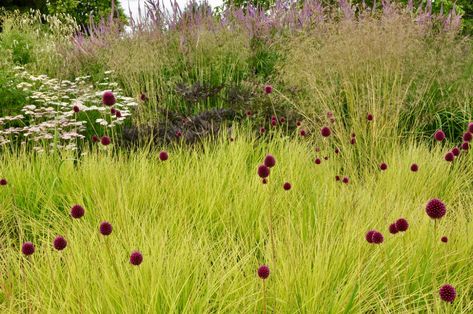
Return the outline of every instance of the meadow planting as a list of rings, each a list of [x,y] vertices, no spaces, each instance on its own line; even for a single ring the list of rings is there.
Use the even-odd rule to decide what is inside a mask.
[[[0,313],[473,313],[473,304],[473,124],[473,56],[471,39],[462,33],[462,18],[454,8],[433,14],[431,2],[390,2],[356,5],[344,0],[334,5],[314,0],[275,3],[267,10],[257,6],[226,6],[215,11],[203,2],[169,10],[155,0],[144,2],[143,17],[130,17],[127,25],[112,17],[97,24],[79,25],[70,16],[0,11],[0,237]]]

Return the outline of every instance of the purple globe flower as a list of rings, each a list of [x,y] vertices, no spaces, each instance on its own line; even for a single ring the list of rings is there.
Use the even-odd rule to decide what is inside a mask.
[[[456,291],[454,287],[452,285],[448,284],[445,284],[440,288],[439,293],[440,297],[443,301],[452,303],[455,300],[456,296]]]
[[[445,133],[440,129],[438,130],[434,133],[434,136],[435,140],[439,141],[443,141],[445,138]]]
[[[281,124],[285,123],[286,121],[285,117],[281,117],[279,121],[280,121]]]
[[[95,142],[99,142],[99,137],[97,135],[93,135],[91,139],[92,139],[92,142],[97,143]]]
[[[111,234],[113,229],[111,224],[109,222],[105,221],[101,223],[99,229],[101,234],[105,236],[107,236]]]
[[[463,141],[468,142],[470,142],[473,138],[473,134],[471,132],[467,132],[463,134]]]
[[[8,182],[7,181],[5,178],[1,178],[3,179],[0,179],[0,186],[6,186]]]
[[[263,127],[262,126],[259,130],[260,134],[264,134],[266,131],[267,130]]]
[[[473,133],[473,122],[470,122],[468,125],[468,131],[472,133]]]
[[[367,115],[367,119],[368,121],[372,121],[374,118],[373,114],[369,113]]]
[[[178,131],[175,132],[175,136],[178,138],[180,138],[182,136],[182,132],[178,130]]]
[[[441,238],[441,242],[446,243],[448,242],[448,237],[446,236],[442,236]]]
[[[380,170],[385,171],[387,168],[388,167],[386,163],[382,162],[384,163],[381,163],[379,167],[380,167]]]
[[[101,144],[105,146],[108,146],[111,142],[111,141],[110,137],[106,136],[103,136],[101,139]]]
[[[409,225],[406,219],[402,218],[401,218],[397,220],[395,224],[398,231],[403,232],[407,231]]]
[[[117,111],[113,106],[110,110],[110,113],[113,115],[115,115]]]
[[[443,217],[446,213],[446,207],[444,203],[440,200],[436,198],[434,198],[429,201],[426,206],[426,212],[429,217],[433,219],[439,219]]]
[[[264,280],[268,278],[270,274],[270,271],[268,266],[267,265],[263,265],[259,267],[257,272],[259,277]]]
[[[455,157],[453,153],[452,152],[448,152],[444,157],[445,161],[451,162],[453,161]]]
[[[352,144],[352,145],[356,144],[356,138],[351,138],[350,140],[350,144]]]
[[[115,96],[114,96],[113,92],[109,91],[105,91],[103,94],[102,99],[103,104],[109,106],[113,106],[116,102]]]
[[[389,227],[389,231],[391,234],[395,234],[398,233],[399,230],[397,229],[396,224],[397,223],[393,223],[392,224],[391,223]]]
[[[267,184],[268,182],[267,178],[263,178],[262,180],[262,184]]]
[[[338,175],[336,175],[335,178],[336,181],[340,181],[340,176]]]
[[[307,134],[305,130],[303,129],[300,130],[300,135],[301,137],[305,137]]]
[[[262,178],[267,178],[270,174],[270,168],[263,164],[258,167],[258,175]]]
[[[286,190],[286,191],[290,190],[292,186],[289,182],[285,182],[283,185],[284,190]]]
[[[413,163],[410,168],[412,172],[417,172],[419,168],[417,164],[415,163]]]
[[[122,116],[122,115],[121,111],[117,110],[115,114],[116,118],[121,118]]]
[[[339,154],[340,150],[339,148],[335,148],[335,152],[334,150],[335,154]]]
[[[276,163],[275,157],[273,155],[269,154],[267,154],[264,159],[264,165],[270,168],[274,167]]]
[[[142,256],[141,252],[137,251],[133,251],[130,256],[130,263],[135,266],[137,266],[141,264],[143,260],[143,256]]]
[[[384,242],[384,237],[380,232],[376,231],[372,234],[372,242],[375,244],[380,244]]]
[[[343,183],[348,184],[349,183],[349,179],[346,175],[342,180]]]
[[[27,256],[32,255],[35,251],[35,247],[32,242],[24,242],[22,246],[22,253]]]
[[[77,204],[71,207],[70,213],[72,217],[78,219],[84,216],[85,212],[85,209],[80,205]]]
[[[469,150],[469,142],[463,142],[461,148],[462,146],[462,149],[466,151]]]
[[[272,118],[271,122],[270,122],[273,127],[277,125],[277,120],[273,119]]]
[[[58,236],[54,239],[53,244],[54,248],[59,251],[64,250],[66,248],[67,244],[67,242],[64,237],[60,236]]]
[[[331,131],[330,128],[325,126],[326,127],[321,128],[321,135],[324,137],[329,137],[331,135]]]
[[[161,161],[165,161],[168,160],[168,156],[169,157],[167,152],[165,151],[161,151],[159,154],[159,158]]]
[[[271,94],[273,90],[272,86],[270,85],[265,85],[264,90],[266,94]]]
[[[451,151],[454,155],[455,156],[459,156],[460,154],[460,149],[458,147],[454,147]]]
[[[251,117],[252,115],[252,113],[249,109],[247,112],[246,110],[246,115],[247,117]]]
[[[300,127],[302,125],[301,121],[297,121],[296,123],[296,127]]]
[[[73,112],[78,113],[80,112],[80,110],[79,106],[75,105],[73,107]]]
[[[376,231],[375,230],[371,230],[369,231],[365,234],[365,238],[368,243],[373,243],[372,237],[373,235]]]
[[[316,158],[314,162],[316,163],[314,164],[319,164],[317,165],[321,164],[321,159],[320,158]]]

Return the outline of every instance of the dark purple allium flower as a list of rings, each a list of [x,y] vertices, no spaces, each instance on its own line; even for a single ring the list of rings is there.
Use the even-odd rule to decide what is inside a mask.
[[[458,147],[454,147],[451,151],[454,155],[455,156],[459,156],[460,154],[460,149]]]
[[[279,121],[280,121],[281,124],[285,123],[286,120],[285,117],[281,117]]]
[[[102,100],[103,104],[109,106],[113,106],[116,102],[116,100],[114,94],[110,91],[106,91],[103,93]]]
[[[346,175],[342,180],[343,183],[348,184],[349,183],[349,179]]]
[[[73,107],[73,112],[77,113],[81,111],[80,110],[79,106],[75,105]]]
[[[143,260],[143,258],[142,254],[138,251],[133,251],[130,256],[130,263],[133,265],[137,266],[141,264]]]
[[[288,191],[289,190],[290,190],[292,186],[291,185],[289,182],[285,182],[283,185],[284,190]]]
[[[306,131],[303,129],[300,130],[300,135],[301,137],[305,137],[306,135]]]
[[[470,142],[473,138],[473,134],[471,132],[467,132],[463,134],[463,141],[468,142]]]
[[[0,179],[0,186],[4,186],[7,185],[8,182],[7,181],[5,178],[1,178],[3,179]]]
[[[231,142],[235,141],[234,140],[233,136],[232,138],[231,136],[229,140],[231,141],[229,142]]]
[[[321,134],[323,137],[327,137],[331,135],[331,131],[329,127],[323,127],[321,130]]]
[[[258,167],[258,175],[262,178],[267,178],[270,174],[270,168],[263,164]]]
[[[354,137],[356,137],[356,135],[357,134],[353,133],[351,135],[352,139]]]
[[[246,115],[247,117],[251,117],[252,116],[252,112],[248,110],[247,112],[246,110]]]
[[[270,271],[268,266],[267,265],[263,265],[259,267],[257,272],[259,277],[264,280],[268,278],[270,274]]]
[[[372,121],[374,118],[373,114],[369,113],[367,115],[367,119],[368,121]]]
[[[59,251],[60,251],[66,248],[67,244],[67,242],[64,237],[60,236],[58,236],[54,239],[53,244],[54,248]]]
[[[473,133],[473,122],[470,122],[468,125],[468,131],[472,133]]]
[[[336,181],[340,181],[340,176],[338,175],[335,176]]]
[[[262,134],[266,132],[266,129],[263,127],[262,126],[259,130],[260,134]]]
[[[469,143],[467,142],[463,142],[461,148],[462,146],[462,149],[466,151],[467,150],[469,150]]]
[[[373,243],[372,235],[373,237],[373,234],[377,231],[373,230],[368,231],[365,235],[365,238],[368,243]]]
[[[426,212],[430,218],[435,219],[439,219],[443,217],[446,213],[446,207],[444,203],[440,200],[435,198],[429,201],[426,206]]]
[[[271,94],[273,90],[272,86],[270,85],[266,85],[264,88],[265,93],[267,94]]]
[[[277,124],[277,120],[271,120],[271,124],[272,126],[276,126]]]
[[[117,111],[113,106],[110,110],[110,113],[113,115],[115,115]]]
[[[447,236],[443,236],[442,238],[441,236],[441,242],[447,243],[448,241],[448,237]]]
[[[321,164],[321,159],[320,158],[316,158],[315,160],[315,164]]]
[[[270,168],[274,167],[276,163],[275,157],[273,155],[269,154],[267,154],[264,159],[264,165]]]
[[[85,213],[85,209],[80,205],[77,204],[71,207],[70,213],[72,217],[77,219],[83,217]]]
[[[111,142],[111,141],[110,137],[106,136],[103,136],[101,139],[101,144],[105,146],[108,146]]]
[[[401,218],[397,220],[395,224],[398,231],[404,232],[408,230],[409,225],[407,220],[403,218]]]
[[[385,171],[387,168],[388,167],[386,163],[382,162],[384,163],[381,163],[379,167],[381,169],[379,170]]]
[[[330,157],[326,156],[325,155],[324,160],[328,160],[329,158]]]
[[[140,96],[140,100],[143,101],[143,102],[148,100],[148,99],[147,95],[143,92],[141,92]]]
[[[339,154],[340,150],[339,148],[335,148],[335,154]]]
[[[419,168],[417,164],[415,163],[413,163],[410,168],[412,172],[417,172]]]
[[[300,122],[302,121],[297,121],[296,124],[297,127],[300,127],[302,123]]]
[[[391,223],[389,227],[389,231],[391,234],[395,234],[398,233],[399,230],[397,229],[396,224],[397,223],[393,223],[392,224]]]
[[[356,144],[356,138],[351,138],[350,142],[352,145]]]
[[[263,184],[267,184],[268,182],[267,178],[263,178],[262,181]]]
[[[372,242],[375,244],[380,244],[384,242],[384,237],[380,232],[376,231],[372,234]]]
[[[453,153],[452,152],[448,152],[444,157],[445,160],[449,162],[452,162],[453,161],[455,157]]]
[[[182,132],[178,130],[178,131],[175,132],[175,136],[178,138],[180,138],[182,136]]]
[[[159,154],[159,158],[161,161],[165,161],[168,160],[168,156],[169,157],[167,152],[165,151],[161,151]]]
[[[105,236],[107,236],[111,234],[113,229],[111,224],[109,222],[105,221],[101,223],[99,229],[101,234]]]
[[[32,242],[24,242],[22,246],[22,253],[27,256],[32,255],[35,251],[35,247]]]
[[[445,138],[445,133],[440,129],[435,132],[434,137],[437,141],[443,141]]]
[[[92,142],[97,143],[95,142],[99,142],[99,137],[97,135],[93,135],[92,138]]]
[[[440,297],[443,301],[453,303],[456,297],[456,292],[455,288],[451,285],[449,284],[445,284],[440,288],[439,293]]]
[[[121,111],[117,110],[115,114],[116,118],[121,118],[122,116],[122,115]]]

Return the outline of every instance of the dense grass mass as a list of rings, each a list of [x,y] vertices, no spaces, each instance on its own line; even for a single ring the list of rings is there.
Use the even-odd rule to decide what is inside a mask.
[[[473,196],[470,179],[473,173],[471,154],[463,156],[452,165],[444,161],[440,146],[430,151],[426,146],[411,143],[390,148],[384,160],[390,167],[383,172],[378,169],[379,160],[370,160],[371,166],[357,172],[356,167],[346,167],[345,154],[336,155],[322,147],[322,153],[330,158],[316,166],[314,148],[302,141],[279,138],[266,144],[243,133],[231,143],[220,137],[218,145],[207,143],[190,151],[177,147],[170,150],[168,161],[160,162],[157,153],[141,152],[112,156],[110,151],[90,151],[76,167],[67,155],[53,157],[20,155],[3,155],[1,162],[2,175],[9,179],[8,185],[1,187],[2,254],[1,261],[2,312],[106,312],[112,310],[127,313],[150,312],[253,312],[262,310],[261,280],[255,275],[259,264],[268,264],[272,273],[266,281],[267,307],[272,312],[340,313],[363,312],[418,312],[467,313],[473,311],[471,257],[473,253],[471,207]],[[441,198],[447,206],[447,216],[436,224],[425,214],[425,205],[433,197]],[[278,160],[267,185],[261,184],[255,169],[268,151]],[[459,295],[453,304],[441,303],[437,292],[444,282],[456,286]],[[389,235],[388,224],[401,217],[409,220],[409,229],[403,234]],[[366,243],[365,232],[374,228],[384,233],[385,242],[378,246]],[[36,252],[29,258],[21,256],[20,244],[31,240],[36,246]],[[85,206],[85,216],[79,220],[70,218],[69,208],[76,203]],[[127,258],[133,250],[140,250],[144,256],[141,266],[131,266]],[[52,243],[57,234],[68,240],[68,247],[62,252],[54,251]],[[99,224],[106,220],[113,224],[113,232],[107,238],[99,233]],[[271,249],[268,227],[271,223],[274,231],[275,257]],[[347,185],[335,180],[336,175],[348,176],[351,182]],[[412,172],[409,168],[414,161],[419,164],[419,172]],[[285,192],[282,184],[288,180],[293,188]],[[448,236],[448,243],[441,242],[441,236]]]

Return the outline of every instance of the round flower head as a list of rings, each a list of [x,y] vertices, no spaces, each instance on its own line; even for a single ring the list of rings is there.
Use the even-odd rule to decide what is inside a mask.
[[[365,238],[368,243],[373,243],[373,238],[372,240],[373,234],[377,231],[373,230],[368,231],[365,235]]]
[[[300,135],[301,137],[305,137],[306,135],[306,131],[303,129],[300,130]]]
[[[409,225],[406,219],[402,218],[401,218],[397,220],[395,224],[398,231],[404,232],[408,229]]]
[[[77,113],[81,111],[80,110],[79,106],[75,105],[73,107],[73,112]]]
[[[467,150],[469,150],[469,142],[463,142],[461,148],[462,146],[462,149],[466,151]]]
[[[165,161],[168,160],[168,156],[169,157],[167,152],[165,151],[161,151],[159,154],[159,158],[161,161]]]
[[[175,132],[175,136],[178,138],[180,138],[182,136],[182,132],[178,130],[178,131]]]
[[[115,115],[117,111],[113,106],[110,110],[110,113],[113,115]]]
[[[113,106],[116,102],[116,100],[114,94],[110,91],[106,91],[103,93],[102,100],[103,104],[109,106]]]
[[[296,124],[297,127],[300,127],[302,123],[300,122],[302,121],[297,121]]]
[[[64,250],[66,248],[67,244],[67,242],[64,237],[60,236],[58,236],[54,239],[53,244],[54,248],[59,251]]]
[[[281,117],[279,121],[282,125],[283,122],[284,124],[285,122],[286,121],[284,117]]]
[[[410,168],[412,172],[417,172],[419,168],[417,164],[415,163],[413,163]]]
[[[375,244],[380,244],[384,242],[384,236],[379,232],[375,231],[372,235],[372,242]]]
[[[369,113],[367,115],[367,119],[368,121],[372,121],[374,118],[373,114]]]
[[[448,237],[446,236],[442,236],[441,238],[441,242],[446,243],[448,242]]]
[[[456,292],[455,288],[451,285],[449,284],[445,284],[440,288],[439,293],[440,297],[443,301],[452,303],[455,300],[456,296]]]
[[[289,190],[290,190],[292,186],[291,185],[289,182],[285,182],[283,185],[284,190],[288,191]]]
[[[262,134],[266,132],[266,129],[263,127],[262,126],[259,130],[260,134]]]
[[[121,118],[122,116],[122,115],[121,111],[117,110],[115,114],[116,118]]]
[[[143,92],[141,92],[140,96],[140,100],[143,101],[149,100],[148,99],[147,95]]]
[[[472,133],[473,133],[473,122],[470,122],[468,125],[468,131]]]
[[[463,134],[463,141],[468,142],[470,142],[473,138],[473,134],[471,132],[467,132]]]
[[[389,231],[391,234],[395,234],[398,233],[399,230],[397,229],[396,224],[397,223],[393,223],[392,224],[391,223],[389,227]]]
[[[35,247],[32,242],[24,242],[22,246],[22,253],[27,256],[32,255],[35,251]]]
[[[83,217],[85,213],[85,209],[80,205],[75,204],[72,208],[71,207],[70,213],[72,217],[77,219]]]
[[[352,138],[356,137],[356,135],[357,134],[353,133],[351,135]]]
[[[336,181],[340,181],[340,176],[338,175],[336,175],[335,178]]]
[[[443,217],[446,213],[446,207],[444,203],[440,200],[435,198],[429,201],[426,206],[426,212],[429,217],[433,219],[439,219]]]
[[[97,143],[95,142],[99,142],[99,137],[97,135],[93,135],[91,139],[92,139],[92,142]]]
[[[268,182],[267,178],[263,178],[262,180],[262,184],[267,184]]]
[[[129,258],[131,264],[137,266],[141,264],[143,260],[143,258],[142,254],[138,251],[133,251],[130,256],[130,260]]]
[[[459,156],[460,154],[460,149],[458,147],[454,147],[451,151],[454,155],[455,156]]]
[[[345,176],[342,180],[343,183],[348,184],[349,182],[349,178]]]
[[[99,229],[101,234],[105,236],[107,236],[111,234],[113,229],[111,224],[109,222],[105,221],[101,223]]]
[[[328,160],[329,158],[330,157],[326,156],[325,155],[324,160]]]
[[[271,120],[271,124],[273,127],[277,125],[277,120]]]
[[[385,171],[387,168],[388,167],[386,163],[382,162],[384,163],[381,163],[379,167],[380,167],[380,170]]]
[[[252,116],[252,112],[248,110],[247,112],[246,110],[246,115],[247,117],[251,117]]]
[[[264,161],[264,165],[270,168],[274,167],[276,163],[275,157],[270,154],[269,154],[265,156]]]
[[[111,141],[110,137],[106,136],[103,136],[101,139],[101,144],[105,146],[108,146],[111,142]]]
[[[268,266],[267,265],[263,265],[259,267],[257,272],[259,277],[264,280],[268,278],[270,274],[270,271]]]
[[[1,178],[3,179],[0,179],[0,186],[4,186],[7,185],[8,182],[7,181],[5,178]]]
[[[270,85],[266,85],[264,88],[265,93],[267,94],[271,94],[273,90],[272,86]]]
[[[455,157],[453,153],[452,152],[448,152],[444,157],[445,160],[449,162],[452,162],[453,161]]]
[[[445,138],[445,133],[440,129],[438,130],[434,133],[434,136],[435,140],[439,141],[443,141]]]
[[[324,137],[329,137],[331,135],[331,131],[329,127],[323,127],[321,130],[321,135]]]
[[[335,152],[334,150],[335,154],[339,154],[340,150],[339,148],[335,148]]]
[[[270,174],[270,168],[263,164],[258,167],[258,175],[262,178],[267,178]]]
[[[320,158],[316,158],[315,160],[315,164],[321,164],[321,159]]]
[[[356,144],[356,138],[351,138],[350,142],[352,145]]]

